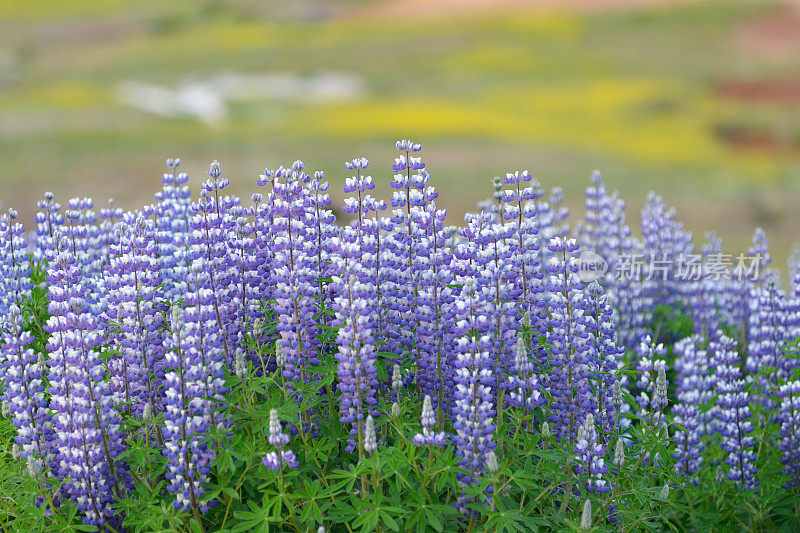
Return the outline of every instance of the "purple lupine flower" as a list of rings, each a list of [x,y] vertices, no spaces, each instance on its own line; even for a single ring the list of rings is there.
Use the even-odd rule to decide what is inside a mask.
[[[382,277],[381,273],[380,224],[376,215],[386,209],[385,202],[377,200],[367,193],[376,187],[371,176],[363,174],[370,162],[362,157],[346,163],[345,167],[350,170],[355,170],[355,175],[346,179],[343,189],[345,193],[354,194],[345,199],[343,210],[355,218],[351,224],[340,233],[342,241],[349,244],[348,250],[360,253],[358,276],[361,281],[369,284],[372,290],[363,296],[373,311],[369,318],[369,327],[375,336],[383,331],[382,299],[379,293]]]
[[[161,387],[163,380],[163,319],[158,304],[163,295],[161,290],[162,272],[157,258],[158,248],[152,232],[143,216],[127,215],[119,228],[119,244],[111,245],[111,258],[107,278],[109,293],[106,313],[108,320],[113,321],[116,333],[111,337],[111,344],[118,352],[108,360],[111,371],[111,385],[116,397],[115,402],[120,410],[141,416],[146,405],[155,406],[160,412],[161,402]]]
[[[312,347],[318,331],[314,317],[316,306],[314,298],[317,293],[315,289],[315,257],[308,252],[314,248],[307,243],[310,233],[307,226],[307,201],[303,186],[310,178],[303,172],[304,164],[296,161],[292,169],[278,168],[274,184],[273,226],[271,230],[274,259],[272,270],[277,328],[285,355],[285,363],[282,372],[291,390],[293,380],[308,383],[313,379],[306,367],[318,364],[317,352]],[[303,431],[311,428],[311,413],[303,413]]]
[[[269,432],[268,441],[276,450],[267,454],[262,460],[263,465],[272,470],[277,471],[281,470],[283,466],[290,468],[296,468],[300,465],[293,451],[284,448],[290,441],[289,435],[283,432],[281,423],[276,409],[271,409],[269,420]]]
[[[475,236],[475,243],[478,247],[475,257],[477,271],[479,275],[477,280],[483,294],[481,298],[487,305],[486,309],[492,323],[490,331],[492,340],[493,374],[495,378],[494,390],[497,397],[496,404],[499,408],[500,391],[509,385],[505,375],[513,371],[517,332],[517,310],[514,302],[516,294],[514,286],[517,275],[513,267],[513,252],[509,243],[515,231],[513,227],[496,224],[491,224]]]
[[[766,234],[762,228],[758,227],[755,231],[752,240],[752,246],[748,248],[748,257],[754,261],[752,265],[748,265],[747,270],[744,274],[758,284],[764,283],[770,280],[777,280],[777,272],[771,269],[772,259],[768,247],[768,242]]]
[[[261,308],[261,281],[257,275],[258,259],[256,255],[256,242],[252,237],[254,229],[247,216],[247,210],[240,205],[233,205],[227,213],[235,220],[233,231],[229,231],[227,238],[229,269],[228,309],[229,315],[229,324],[225,332],[230,340],[234,350],[234,359],[240,354],[246,353],[248,358],[256,362],[259,357],[255,350],[246,342],[246,338],[254,327],[255,321],[264,317]]]
[[[515,351],[514,368],[515,374],[508,377],[509,383],[506,388],[509,390],[508,403],[515,407],[522,408],[525,414],[548,402],[542,392],[542,388],[532,359],[529,355],[529,350],[524,339],[521,335],[517,340]]]
[[[198,342],[198,331],[190,331],[185,321],[185,312],[176,305],[172,308],[171,335],[165,342],[167,370],[164,381],[165,396],[164,403],[164,448],[162,452],[168,463],[166,476],[169,491],[175,494],[174,508],[184,512],[192,509],[205,513],[214,502],[204,502],[202,497],[206,490],[204,485],[209,482],[210,465],[215,455],[204,440],[212,423],[212,408],[207,393],[207,383],[212,377],[203,356],[203,345]],[[193,312],[195,321],[194,328],[201,327],[214,323],[213,318],[209,319],[209,305],[196,303]],[[189,285],[197,285],[196,281]]]
[[[633,347],[645,333],[652,309],[649,303],[650,298],[645,295],[641,277],[637,277],[631,260],[635,250],[639,246],[631,236],[631,231],[626,221],[625,204],[617,192],[609,194],[599,171],[594,171],[591,177],[592,185],[586,189],[586,198],[585,202],[586,214],[578,235],[584,249],[593,251],[606,261],[608,268],[602,282],[607,294],[608,302],[614,310],[617,334],[621,345],[628,348]]]
[[[700,469],[703,459],[705,444],[701,437],[713,433],[715,414],[713,404],[715,384],[713,376],[709,375],[709,358],[707,352],[701,346],[702,338],[696,334],[678,341],[674,347],[675,357],[675,369],[677,373],[677,402],[672,409],[675,425],[675,451],[672,456],[676,459],[675,472],[687,478],[694,484],[698,482],[696,474]],[[711,335],[716,338],[718,333]]]
[[[781,461],[784,466],[784,474],[789,478],[784,488],[797,487],[800,483],[800,381],[790,381],[779,388],[778,395],[780,402],[777,418],[780,427],[780,448],[783,453]]]
[[[21,304],[30,293],[32,286],[30,279],[30,266],[27,255],[27,246],[25,240],[25,230],[23,226],[15,221],[18,217],[18,213],[10,208],[0,219],[0,316],[5,316],[13,304]]]
[[[341,424],[351,424],[350,436],[355,438],[348,439],[347,450],[351,452],[358,449],[360,456],[364,448],[364,421],[371,412],[377,416],[377,371],[372,332],[369,327],[371,308],[367,305],[373,290],[371,286],[360,281],[359,274],[363,274],[360,249],[356,243],[343,240],[341,248],[341,253],[333,260],[339,263],[333,266],[340,273],[332,277],[335,295],[332,305],[335,315],[332,326],[340,326],[337,336],[338,351],[337,358],[339,362],[336,373],[339,379]]]
[[[761,373],[756,378],[760,391],[759,401],[770,407],[774,406],[774,397],[778,390],[781,382],[788,380],[792,372],[797,366],[797,361],[786,354],[788,345],[794,337],[791,327],[790,304],[786,294],[777,284],[776,279],[769,279],[761,286],[751,289],[756,296],[755,302],[751,305],[750,321],[748,325],[747,336],[748,343],[747,348],[746,370],[752,374]]]
[[[609,266],[608,275],[604,281],[604,286],[615,281],[615,262],[620,252],[621,238],[627,238],[627,235],[623,237],[618,226],[619,218],[616,212],[618,208],[624,209],[624,205],[620,205],[616,198],[608,194],[600,172],[596,170],[591,175],[591,186],[587,187],[585,194],[585,208],[586,212],[578,238],[585,249],[592,250],[606,260]]]
[[[337,233],[334,215],[330,208],[332,200],[328,192],[329,184],[323,171],[317,171],[309,183],[307,196],[312,208],[311,213],[313,220],[309,225],[310,231],[314,233],[309,239],[315,243],[314,248],[316,255],[316,271],[318,287],[318,304],[321,312],[329,306],[331,297],[323,279],[330,277],[331,272],[329,268],[330,258],[334,251],[331,244]],[[329,318],[327,313],[322,312],[321,319],[323,327],[328,325]]]
[[[666,405],[662,403],[667,398],[663,398],[658,388],[657,383],[659,372],[666,371],[666,348],[661,344],[656,344],[648,335],[643,337],[636,349],[636,369],[639,374],[637,382],[639,393],[636,399],[640,407],[639,417],[651,419],[653,414],[662,410]]]
[[[725,461],[729,468],[727,478],[734,481],[744,490],[755,489],[759,483],[755,478],[757,471],[755,464],[755,439],[750,435],[753,429],[750,406],[751,401],[749,393],[745,389],[745,381],[740,370],[740,357],[736,350],[736,342],[721,333],[718,341],[712,343],[711,349],[714,353],[713,360],[716,370],[715,374],[717,399],[717,426],[721,437],[720,446],[728,455]]]
[[[513,248],[515,269],[521,274],[515,279],[516,291],[519,295],[520,307],[520,314],[528,312],[535,321],[534,329],[542,334],[546,329],[545,323],[546,313],[541,306],[541,294],[543,290],[543,273],[540,268],[540,242],[539,229],[535,220],[537,216],[536,195],[535,190],[530,184],[532,177],[527,170],[522,172],[507,173],[502,183],[513,188],[504,191],[502,199],[505,204],[503,220],[514,220],[516,224],[516,237]]]
[[[96,350],[102,342],[98,319],[87,304],[89,290],[81,266],[70,251],[62,251],[48,267],[50,306],[50,318],[46,329],[52,334],[49,343],[51,371],[49,376],[51,404],[55,411],[56,435],[53,464],[56,475],[65,480],[62,489],[77,505],[84,514],[84,523],[98,526],[119,521],[112,507],[115,499],[122,498],[131,484],[125,463],[120,460],[124,445],[120,419],[114,407],[110,385],[104,380],[105,369]],[[78,251],[74,237],[66,248]],[[76,225],[71,229],[80,235]]]
[[[202,184],[200,201],[191,204],[192,219],[190,225],[192,232],[189,239],[190,245],[190,257],[192,261],[202,260],[207,266],[207,287],[210,292],[211,303],[217,328],[221,336],[220,340],[225,356],[225,362],[229,370],[233,368],[235,349],[234,342],[236,338],[232,331],[235,327],[229,306],[230,300],[231,264],[232,258],[228,253],[228,237],[235,223],[228,210],[238,202],[227,197],[220,198],[220,193],[230,184],[227,178],[220,178],[221,172],[219,163],[214,161],[210,164],[208,174],[212,177]]]
[[[189,246],[189,240],[191,233],[191,192],[187,184],[189,177],[187,173],[177,171],[182,161],[178,158],[170,158],[165,161],[170,170],[162,175],[162,190],[156,193],[155,198],[157,202],[154,211],[156,222],[155,238],[158,245],[158,258],[161,269],[161,277],[164,284],[165,299],[169,302],[176,302],[182,297],[187,288],[186,281],[191,260]]]
[[[752,245],[748,250],[748,258],[742,257],[738,258],[732,272],[732,281],[730,287],[730,296],[732,311],[732,319],[739,332],[738,338],[740,345],[749,347],[749,338],[751,325],[755,320],[753,316],[756,310],[756,303],[759,296],[759,291],[767,280],[774,277],[774,273],[767,270],[772,261],[768,251],[767,237],[760,227],[755,230],[752,240]]]
[[[419,280],[416,274],[417,267],[414,253],[422,237],[423,231],[416,223],[411,214],[412,207],[423,207],[428,197],[425,193],[424,189],[429,177],[421,158],[412,154],[420,152],[421,148],[420,144],[407,140],[401,140],[395,144],[401,153],[396,159],[392,167],[395,173],[390,184],[394,190],[391,201],[392,215],[389,220],[395,231],[388,245],[393,257],[389,260],[394,271],[388,275],[386,329],[384,347],[386,351],[400,354],[411,350],[414,345],[413,331],[417,328],[416,316],[412,311],[416,306],[416,298],[419,292]]]
[[[703,430],[701,426],[702,414],[695,404],[680,401],[672,409],[674,423],[680,426],[675,431],[674,437],[675,441],[675,451],[672,456],[676,459],[675,470],[678,474],[689,478],[693,484],[698,484],[696,474],[700,469],[703,458],[702,454],[705,446],[701,438]]]
[[[431,397],[425,394],[421,416],[422,433],[417,433],[413,438],[413,444],[417,446],[421,446],[425,445],[442,447],[446,445],[445,432],[436,433],[434,429],[436,425],[436,417],[433,409]]]
[[[491,337],[486,334],[491,322],[481,311],[476,281],[470,278],[464,285],[461,296],[456,302],[459,315],[456,327],[460,335],[457,341],[457,357],[454,363],[456,370],[455,380],[456,384],[453,414],[456,433],[454,443],[466,474],[457,474],[460,485],[465,486],[478,482],[485,472],[487,455],[495,449],[493,435],[495,427],[493,422],[495,414],[494,395],[491,388],[495,382],[492,372],[492,362],[489,354],[492,344]],[[459,505],[463,507],[468,501],[463,495],[459,497]]]
[[[34,341],[34,337],[23,329],[23,320],[20,308],[13,303],[9,308],[3,336],[2,352],[4,363],[5,391],[4,400],[8,402],[13,418],[11,420],[18,432],[14,440],[21,448],[22,456],[35,458],[45,462],[50,460],[51,449],[53,434],[52,421],[44,391],[44,365],[29,345]]]
[[[602,494],[610,491],[614,487],[604,477],[608,470],[604,458],[606,449],[604,444],[598,438],[594,417],[593,413],[587,413],[583,423],[578,432],[574,448],[576,457],[575,471],[579,478],[584,480],[588,491]]]
[[[692,235],[683,229],[683,224],[677,220],[677,214],[674,208],[667,208],[661,197],[651,192],[648,196],[641,214],[641,224],[644,248],[646,277],[650,282],[654,305],[684,305],[686,298],[683,290],[691,285],[683,282],[680,278],[679,266],[693,253]]]
[[[445,243],[450,236],[444,225],[446,211],[438,209],[435,202],[436,194],[432,187],[425,188],[425,206],[412,206],[411,215],[415,225],[421,230],[421,237],[413,243],[417,269],[415,275],[420,280],[414,313],[417,319],[415,339],[419,383],[423,394],[431,394],[437,413],[437,419],[441,430],[447,412],[451,409],[453,386],[452,348],[455,338],[452,331],[445,326],[453,319],[453,290],[450,286],[453,280],[453,273],[451,268],[452,256],[445,248]]]
[[[591,348],[589,355],[589,369],[593,377],[591,384],[594,390],[596,410],[600,432],[600,439],[604,444],[608,438],[616,433],[619,426],[618,415],[613,399],[613,392],[620,371],[624,364],[622,360],[624,349],[618,347],[613,320],[613,312],[607,301],[607,297],[604,293],[603,289],[597,281],[592,281],[586,289],[587,299],[587,314],[588,328],[592,335]]]
[[[573,255],[580,247],[574,239],[554,238],[547,247],[554,256],[549,268],[550,276],[548,289],[551,295],[549,324],[551,328],[547,334],[548,344],[551,348],[551,372],[549,385],[551,397],[551,428],[557,437],[565,437],[572,442],[580,425],[591,408],[594,400],[589,385],[588,352],[591,348],[589,322],[584,313],[586,306],[582,293],[583,287],[577,276],[577,266]]]
[[[703,413],[701,419],[702,435],[713,434],[714,410],[714,399],[715,379],[711,372],[712,367],[709,355],[703,347],[703,338],[696,334],[680,340],[674,344],[676,380],[678,402],[691,404],[697,406]],[[710,335],[715,338],[720,332]]]
[[[115,206],[115,200],[112,198],[108,198],[108,207],[100,209],[98,214],[99,226],[99,249],[101,257],[99,264],[104,267],[107,266],[110,260],[109,248],[118,242],[117,227],[121,222],[125,212],[123,209]]]
[[[688,311],[692,317],[695,333],[709,339],[724,324],[733,325],[729,315],[727,298],[729,290],[729,274],[726,269],[725,258],[722,247],[722,242],[714,232],[706,232],[706,242],[702,248],[702,263],[693,267],[692,274],[695,278],[686,281],[692,281],[695,287],[689,296],[689,302]]]
[[[45,260],[49,261],[54,259],[57,252],[55,245],[54,238],[55,233],[63,223],[64,219],[61,209],[61,205],[54,200],[54,194],[48,191],[44,193],[44,198],[37,202],[38,211],[35,217],[36,229],[36,247],[34,251],[34,260],[38,262]]]

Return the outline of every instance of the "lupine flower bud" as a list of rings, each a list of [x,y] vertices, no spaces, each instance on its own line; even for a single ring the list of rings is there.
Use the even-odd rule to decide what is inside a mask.
[[[522,326],[526,329],[530,329],[531,327],[531,315],[529,311],[525,311],[522,316],[521,322]]]
[[[657,375],[655,391],[653,399],[653,408],[656,410],[663,410],[667,405],[667,380],[664,366],[659,366]]]
[[[499,469],[498,460],[496,455],[494,451],[488,453],[486,457],[486,462],[487,470],[492,474],[496,474]]]
[[[392,381],[392,387],[395,391],[399,391],[402,385],[402,377],[400,367],[398,364],[395,364],[393,368]]]
[[[582,530],[587,531],[591,529],[592,525],[592,506],[591,501],[587,498],[583,506],[580,526]]]
[[[543,439],[550,439],[551,437],[551,433],[548,421],[544,421],[541,426],[541,434]]]
[[[320,525],[317,530],[317,533],[326,533],[326,530],[324,526],[322,525]]]
[[[27,461],[27,469],[30,476],[35,479],[38,479],[41,472],[41,464],[39,459],[32,455],[29,455]]]
[[[721,466],[722,465],[718,465],[715,474],[715,483],[720,484],[724,482],[725,478],[725,474]]]
[[[286,363],[285,356],[284,348],[281,340],[275,340],[275,352],[276,362],[279,369],[281,372]]]
[[[515,366],[518,372],[524,372],[526,368],[528,359],[527,348],[524,340],[522,337],[518,337],[516,345]]]
[[[444,446],[446,443],[446,438],[443,432],[437,434],[434,430],[436,419],[432,404],[431,396],[426,395],[423,402],[423,408],[421,414],[421,424],[424,431],[420,434],[416,434],[412,442],[418,446],[424,445],[437,446]]]
[[[216,159],[209,164],[208,175],[215,179],[221,175],[221,168],[220,164]]]
[[[9,419],[11,418],[11,410],[10,405],[7,401],[3,401],[2,404],[2,414],[4,418]]]
[[[143,409],[143,419],[145,423],[149,423],[152,419],[152,404],[148,401],[145,405]]]
[[[391,409],[391,417],[394,418],[399,418],[400,416],[400,410],[399,405],[397,402],[393,402]]]
[[[430,395],[425,395],[423,402],[423,406],[421,414],[421,423],[424,428],[432,428],[435,424],[435,415],[432,406],[432,401]]]
[[[368,415],[366,425],[364,440],[364,449],[367,453],[372,454],[377,450],[377,439],[375,430],[374,421],[372,415]]]
[[[625,447],[623,442],[620,437],[617,441],[614,454],[614,464],[619,468],[621,468],[625,461]]]
[[[660,491],[657,495],[656,498],[661,501],[667,501],[669,497],[670,487],[668,482],[666,482]]]
[[[282,432],[282,425],[276,409],[271,409],[269,417],[269,435],[268,440],[270,444],[280,451],[288,443],[290,439],[288,435]]]
[[[246,375],[247,371],[246,363],[244,356],[244,352],[241,348],[237,348],[235,355],[235,362],[234,367],[236,376],[240,379],[244,379]]]
[[[22,450],[19,444],[15,442],[12,446],[11,452],[12,458],[14,461],[18,461],[20,459]]]
[[[613,387],[613,403],[616,411],[619,412],[621,411],[623,402],[621,386],[621,381],[615,381]]]

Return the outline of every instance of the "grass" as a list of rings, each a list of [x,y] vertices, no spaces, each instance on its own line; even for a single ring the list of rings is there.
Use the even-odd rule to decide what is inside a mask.
[[[207,160],[217,157],[243,192],[261,169],[302,157],[311,168],[324,167],[336,184],[345,158],[368,154],[377,181],[390,177],[391,141],[405,135],[421,141],[437,186],[447,190],[450,213],[457,217],[487,193],[490,176],[516,168],[531,168],[547,186],[563,185],[571,207],[578,208],[592,168],[602,168],[609,184],[620,189],[636,211],[650,188],[663,193],[697,234],[714,225],[735,250],[743,249],[754,225],[764,223],[778,261],[784,258],[800,215],[789,208],[800,199],[798,173],[792,151],[763,152],[733,148],[718,137],[719,126],[779,127],[790,139],[800,126],[782,107],[720,100],[713,92],[713,82],[723,78],[774,76],[800,63],[800,59],[782,63],[745,55],[736,45],[735,34],[744,21],[778,9],[774,6],[720,3],[628,13],[587,14],[546,12],[498,13],[476,18],[416,19],[411,12],[397,21],[304,17],[280,2],[264,7],[251,2],[93,3],[71,0],[65,3],[7,1],[0,10],[0,29],[6,37],[5,49],[19,60],[18,76],[0,87],[0,155],[4,163],[1,199],[20,208],[30,222],[33,202],[48,188],[64,195],[80,186],[100,201],[112,193],[127,207],[147,199],[156,185],[164,157],[180,154],[197,181]],[[196,121],[160,119],[119,105],[113,97],[117,82],[130,79],[171,86],[188,76],[203,77],[226,71],[315,73],[326,70],[356,74],[367,83],[363,100],[327,104],[254,100],[233,102],[227,120],[212,127]],[[335,13],[343,2],[326,2],[320,14]]]

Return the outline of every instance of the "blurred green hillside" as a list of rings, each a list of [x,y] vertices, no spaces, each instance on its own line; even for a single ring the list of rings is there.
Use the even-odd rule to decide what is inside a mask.
[[[262,169],[303,158],[310,169],[324,169],[338,192],[346,159],[363,155],[372,160],[371,173],[381,185],[390,179],[394,140],[405,136],[423,143],[423,155],[454,221],[489,193],[491,176],[515,169],[529,169],[547,186],[563,186],[570,206],[579,208],[591,170],[601,168],[609,187],[621,189],[635,217],[648,190],[659,191],[694,232],[715,227],[732,250],[744,249],[755,225],[764,226],[781,267],[800,221],[800,43],[792,44],[800,35],[800,16],[786,5],[757,2],[711,2],[631,9],[567,9],[503,7],[490,11],[417,16],[399,4],[376,13],[370,1],[295,2],[6,0],[0,4],[0,201],[18,208],[30,222],[36,200],[47,189],[62,197],[91,195],[100,206],[110,194],[125,208],[151,200],[167,156],[180,156],[196,183],[202,180],[208,160],[219,159],[236,192],[249,195]],[[172,109],[170,101],[189,102],[185,111]]]

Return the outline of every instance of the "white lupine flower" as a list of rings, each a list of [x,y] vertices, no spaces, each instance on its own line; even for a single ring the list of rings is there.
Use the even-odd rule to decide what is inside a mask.
[[[367,418],[366,425],[364,440],[364,449],[367,453],[372,454],[377,450],[377,441],[373,417],[370,414]]]
[[[614,464],[618,467],[622,467],[625,461],[625,447],[621,437],[617,441],[614,454]]]
[[[488,470],[491,474],[495,474],[498,472],[499,468],[498,460],[496,455],[493,450],[486,455],[486,465]]]

